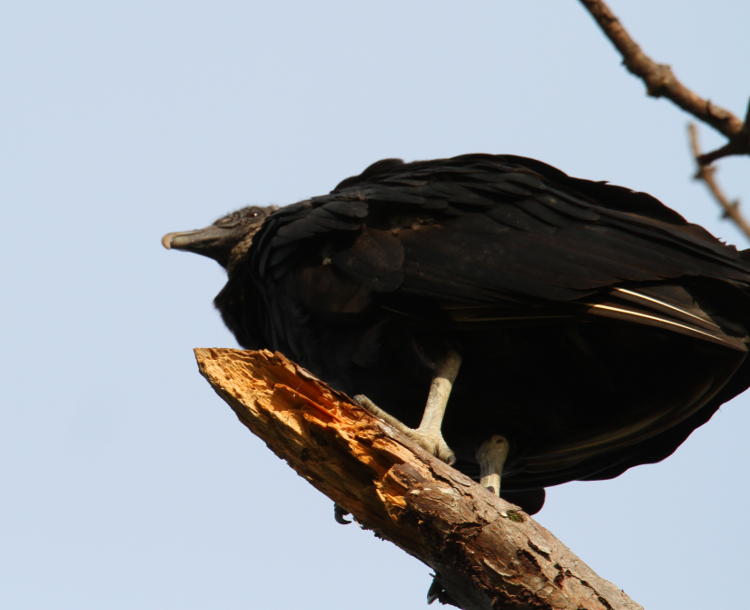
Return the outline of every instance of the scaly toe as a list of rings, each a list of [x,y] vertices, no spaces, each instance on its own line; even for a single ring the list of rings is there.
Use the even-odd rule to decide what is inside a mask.
[[[425,433],[417,429],[405,429],[407,435],[428,452],[450,465],[454,464],[456,460],[455,454],[450,448],[442,436],[442,435],[437,436],[429,433]]]
[[[393,416],[379,407],[365,395],[360,394],[353,397],[356,402],[367,411],[376,417],[381,419],[396,429],[408,436],[424,449],[450,465],[454,464],[456,459],[455,455],[439,432],[437,434],[409,427]]]

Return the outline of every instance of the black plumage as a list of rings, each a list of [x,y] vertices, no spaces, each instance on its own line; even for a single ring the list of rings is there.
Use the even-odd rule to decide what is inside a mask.
[[[724,244],[648,195],[608,184],[572,178],[551,166],[523,157],[475,154],[446,159],[408,163],[393,159],[383,160],[341,183],[330,193],[281,208],[244,208],[201,231],[167,234],[164,245],[212,256],[228,269],[228,281],[214,302],[242,346],[280,350],[338,388],[352,394],[363,394],[408,425],[417,425],[438,362],[452,349],[463,359],[446,412],[442,433],[457,456],[456,468],[477,476],[476,449],[493,432],[507,437],[511,449],[503,472],[503,495],[533,511],[542,506],[544,487],[572,480],[609,479],[633,466],[664,459],[723,404],[750,385],[750,370],[746,359],[750,329],[750,266],[746,253]]]

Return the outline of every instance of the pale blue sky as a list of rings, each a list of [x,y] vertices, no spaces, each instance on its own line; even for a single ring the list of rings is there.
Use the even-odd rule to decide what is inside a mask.
[[[645,189],[729,241],[748,247],[695,182],[685,137],[686,116],[665,101],[649,99],[576,1],[447,1],[439,0],[204,2],[154,0],[52,2],[31,0],[6,5],[0,29],[2,199],[6,230],[1,244],[4,276],[2,374],[4,424],[0,433],[0,607],[15,610],[422,609],[430,570],[366,531],[334,524],[331,503],[297,476],[242,427],[195,370],[193,346],[235,346],[210,302],[223,283],[223,273],[213,261],[162,251],[158,238],[167,231],[200,227],[243,203],[288,203],[322,192],[381,157],[427,158],[479,151],[533,155],[575,175]],[[617,480],[554,487],[539,519],[595,569],[651,610],[733,608],[746,580],[750,501],[746,487],[750,395],[728,404],[663,464],[636,468]],[[673,66],[685,82],[741,115],[750,91],[750,5],[745,1],[612,0],[612,5],[650,53]],[[720,176],[728,192],[750,203],[750,161],[722,161]],[[707,146],[720,140],[701,128]]]

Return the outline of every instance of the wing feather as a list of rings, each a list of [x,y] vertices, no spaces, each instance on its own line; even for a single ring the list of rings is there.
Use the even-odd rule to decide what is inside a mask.
[[[541,163],[517,157],[473,155],[453,159],[405,164],[391,159],[341,183],[332,193],[290,207],[295,209],[274,215],[257,237],[259,273],[281,278],[305,262],[305,302],[329,303],[332,311],[352,311],[354,302],[362,309],[376,305],[403,315],[424,315],[426,302],[459,325],[540,321],[571,317],[612,318],[654,326],[740,349],[742,343],[721,330],[708,313],[696,306],[688,292],[655,295],[653,285],[675,285],[692,277],[746,285],[750,284],[748,264],[733,247],[727,246],[647,195],[612,185],[575,179]],[[342,305],[330,297],[336,294],[357,295],[356,300]]]

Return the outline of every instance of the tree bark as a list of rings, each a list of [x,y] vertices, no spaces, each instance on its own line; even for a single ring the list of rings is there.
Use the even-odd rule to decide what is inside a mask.
[[[465,610],[505,609],[594,610],[633,610],[642,608],[611,583],[598,576],[558,540],[517,507],[497,497],[418,446],[409,439],[352,402],[348,396],[334,390],[277,352],[222,349],[195,349],[199,369],[219,395],[230,405],[242,422],[303,477],[368,528],[433,568],[451,601]]]

